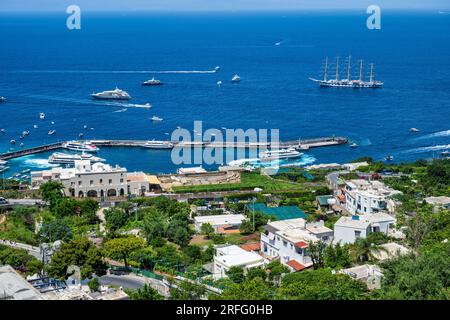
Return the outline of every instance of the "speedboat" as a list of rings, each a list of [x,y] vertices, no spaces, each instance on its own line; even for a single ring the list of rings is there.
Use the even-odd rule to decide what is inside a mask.
[[[419,132],[420,130],[416,128],[410,128],[410,132]]]
[[[170,149],[174,147],[173,143],[167,141],[163,141],[151,140],[152,141],[147,141],[143,146],[147,148],[156,149]]]
[[[130,104],[130,106],[138,108],[145,108],[149,109],[153,106],[149,103],[144,103],[146,104]],[[127,110],[128,109],[122,109],[121,113],[122,112],[123,112]]]
[[[2,96],[0,98],[0,103],[6,102],[6,98]]]
[[[119,90],[117,87],[113,90],[105,91],[91,94],[92,99],[112,100],[127,100],[131,99],[131,97],[127,92],[120,89]]]
[[[232,79],[231,81],[234,82],[240,82],[241,80],[241,78],[236,74],[235,74]]]
[[[262,161],[268,161],[272,160],[281,159],[298,158],[302,156],[303,153],[299,152],[294,148],[286,148],[288,149],[271,150],[267,150],[263,152],[259,153],[259,159]]]
[[[39,114],[39,118],[43,120],[44,118],[45,120],[45,113],[40,112],[42,113]]]
[[[10,143],[14,145],[16,142],[13,138],[12,140],[11,138]]]
[[[22,134],[24,137],[29,135],[30,132],[28,131],[23,131]]]
[[[216,66],[214,69],[214,72],[216,72],[220,70],[220,66]]]
[[[33,125],[33,128],[36,129],[38,128],[38,125],[34,124],[36,125]]]
[[[391,161],[395,158],[391,155],[388,156],[384,159],[387,161]]]
[[[2,132],[0,133],[5,133],[5,129],[2,128],[0,131]]]
[[[78,154],[68,154],[59,152],[55,152],[49,157],[48,162],[51,164],[66,164],[71,165],[75,164],[75,160],[88,160],[92,162],[90,163],[98,162],[102,162],[106,161],[105,159],[93,156],[94,155],[86,153]]]
[[[217,84],[218,86],[222,85],[222,81],[218,81]]]
[[[152,119],[150,120],[155,121],[163,121],[163,119],[157,116],[154,116],[150,118]]]
[[[48,130],[48,135],[52,135],[56,133],[56,130],[50,130],[49,132]]]
[[[62,145],[62,147],[69,150],[87,152],[96,152],[100,149],[88,141],[68,141]]]
[[[154,86],[161,85],[164,83],[161,80],[155,79],[153,76],[152,79],[144,81],[142,84],[144,86]]]
[[[350,144],[350,146],[351,148],[355,148],[359,146],[355,143],[354,143]]]

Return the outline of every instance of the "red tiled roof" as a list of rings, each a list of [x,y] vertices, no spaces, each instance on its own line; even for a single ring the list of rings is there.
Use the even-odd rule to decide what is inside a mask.
[[[306,268],[305,266],[300,263],[296,260],[291,260],[286,264],[291,267],[297,271],[300,271]]]
[[[241,245],[240,248],[241,248],[247,251],[260,251],[261,246],[260,245],[259,241],[258,243],[250,243]]]
[[[308,247],[308,243],[304,241],[299,241],[301,242],[297,242],[296,241],[295,246],[301,248],[306,248]]]

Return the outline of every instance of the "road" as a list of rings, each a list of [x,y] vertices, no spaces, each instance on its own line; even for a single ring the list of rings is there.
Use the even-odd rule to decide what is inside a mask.
[[[22,249],[26,250],[29,254],[39,259],[41,259],[40,247],[35,247],[27,244],[21,243],[16,242],[7,240],[0,239],[0,244],[8,246],[13,248]]]
[[[145,280],[134,276],[124,275],[106,275],[101,277],[100,276],[99,282],[103,285],[114,285],[129,289],[135,290],[140,288],[144,286],[147,282]]]
[[[40,199],[6,199],[7,203],[5,204],[0,204],[0,208],[9,208],[15,206],[29,206],[42,205],[45,203]]]

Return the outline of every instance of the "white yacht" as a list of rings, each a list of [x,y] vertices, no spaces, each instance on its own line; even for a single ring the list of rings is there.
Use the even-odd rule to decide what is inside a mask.
[[[106,91],[90,94],[93,99],[114,100],[127,100],[131,99],[131,97],[127,92],[120,89],[119,90],[117,87],[113,90]]]
[[[145,81],[141,84],[144,86],[154,86],[161,85],[164,83],[161,80],[155,79],[153,76],[152,79]]]
[[[234,82],[240,82],[241,80],[241,78],[236,74],[235,74],[232,79],[231,81]]]
[[[279,159],[300,158],[303,153],[299,152],[294,148],[286,148],[288,149],[271,150],[267,150],[259,154],[259,159],[262,161],[267,161]]]
[[[172,143],[168,141],[164,141],[150,140],[152,141],[147,141],[143,146],[147,148],[156,149],[170,149],[174,147],[173,143]]]
[[[8,170],[10,167],[2,165],[0,165],[0,173]]]
[[[68,141],[62,145],[62,147],[69,150],[87,152],[96,152],[100,149],[99,148],[95,146],[95,145],[88,141]]]
[[[163,119],[157,116],[154,116],[150,118],[152,121],[163,121]]]
[[[39,118],[43,120],[44,118],[45,120],[45,113],[40,112],[42,113],[39,114]]]
[[[48,162],[51,164],[67,164],[71,165],[75,164],[75,160],[89,160],[92,162],[90,163],[99,162],[103,162],[107,160],[97,157],[96,157],[91,154],[84,153],[80,154],[68,154],[59,152],[55,152],[49,157]]]
[[[50,130],[49,132],[48,130],[48,135],[52,135],[56,133],[56,130]]]

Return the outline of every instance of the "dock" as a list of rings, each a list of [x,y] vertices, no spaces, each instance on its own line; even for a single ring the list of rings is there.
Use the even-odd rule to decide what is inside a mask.
[[[277,147],[269,142],[263,143],[241,142],[219,142],[197,141],[182,142],[178,141],[165,141],[168,143],[172,143],[174,148],[187,148],[191,147],[214,148],[270,148],[274,147],[283,148],[294,148],[298,150],[307,150],[311,148],[324,147],[346,144],[349,139],[342,137],[325,137],[321,138],[288,141],[280,142]],[[64,141],[34,147],[0,154],[0,160],[7,160],[24,156],[31,155],[62,148]],[[93,144],[100,147],[143,147],[148,140],[88,140]]]

